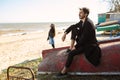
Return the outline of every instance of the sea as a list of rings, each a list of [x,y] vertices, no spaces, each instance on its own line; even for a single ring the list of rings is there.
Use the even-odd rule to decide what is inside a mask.
[[[38,32],[36,31],[41,32],[47,31],[51,28],[50,27],[51,22],[42,22],[38,23],[0,23],[0,31],[5,31],[16,30],[20,30],[25,32],[23,33],[28,32],[26,33],[30,32],[28,33],[33,32]],[[51,23],[55,24],[55,29],[58,30],[64,30],[70,26],[71,25],[77,23],[75,22],[53,22]],[[2,34],[5,35],[11,35],[20,34],[23,32],[14,33],[10,33],[10,32],[6,34]]]

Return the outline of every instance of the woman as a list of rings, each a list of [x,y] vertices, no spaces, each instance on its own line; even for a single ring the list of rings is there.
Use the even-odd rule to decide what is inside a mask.
[[[50,30],[49,31],[47,40],[49,40],[49,43],[53,46],[51,47],[55,48],[54,42],[55,32],[55,25],[53,24],[50,25]]]

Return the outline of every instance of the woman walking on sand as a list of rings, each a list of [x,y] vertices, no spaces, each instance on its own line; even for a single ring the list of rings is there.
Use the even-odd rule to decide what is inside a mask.
[[[51,44],[54,49],[55,47],[55,43],[54,45],[55,41],[54,43],[55,31],[55,25],[53,24],[50,25],[50,30],[49,31],[47,40],[49,40],[49,44]]]

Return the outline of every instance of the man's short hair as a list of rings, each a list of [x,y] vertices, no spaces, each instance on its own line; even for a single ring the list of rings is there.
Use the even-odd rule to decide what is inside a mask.
[[[82,10],[83,10],[84,13],[89,15],[89,9],[85,7],[79,9]]]

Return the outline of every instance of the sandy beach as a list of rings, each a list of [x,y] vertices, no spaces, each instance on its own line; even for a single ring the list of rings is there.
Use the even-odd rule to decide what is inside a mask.
[[[42,32],[37,32],[39,31],[35,32],[34,30],[34,32],[18,34],[10,35],[0,35],[0,72],[4,69],[5,69],[9,66],[23,62],[27,60],[30,60],[35,59],[41,57],[42,50],[49,49],[51,49],[52,48],[50,44],[49,45],[49,41],[47,41],[48,31]],[[71,34],[67,35],[65,42],[62,42],[61,38],[64,32],[63,30],[58,30],[60,31],[56,31],[55,42],[55,46],[56,48],[60,47],[69,46],[70,44],[70,35]],[[98,34],[97,32],[97,35],[99,40],[103,40],[105,38],[109,38],[107,35],[106,37],[99,35],[102,33]]]
[[[49,41],[47,41],[47,37],[48,33],[47,31],[45,32],[35,32],[27,33],[12,35],[8,35],[0,36],[0,72],[3,69],[7,68],[9,66],[23,62],[27,60],[35,59],[41,57],[41,54],[42,50],[49,49],[51,49],[52,48],[50,44],[49,45]],[[69,44],[69,34],[68,36],[68,37],[67,37],[65,42],[62,42],[61,37],[63,35],[63,31],[57,31],[56,34],[55,40],[55,44],[56,48],[59,47],[68,46]]]

